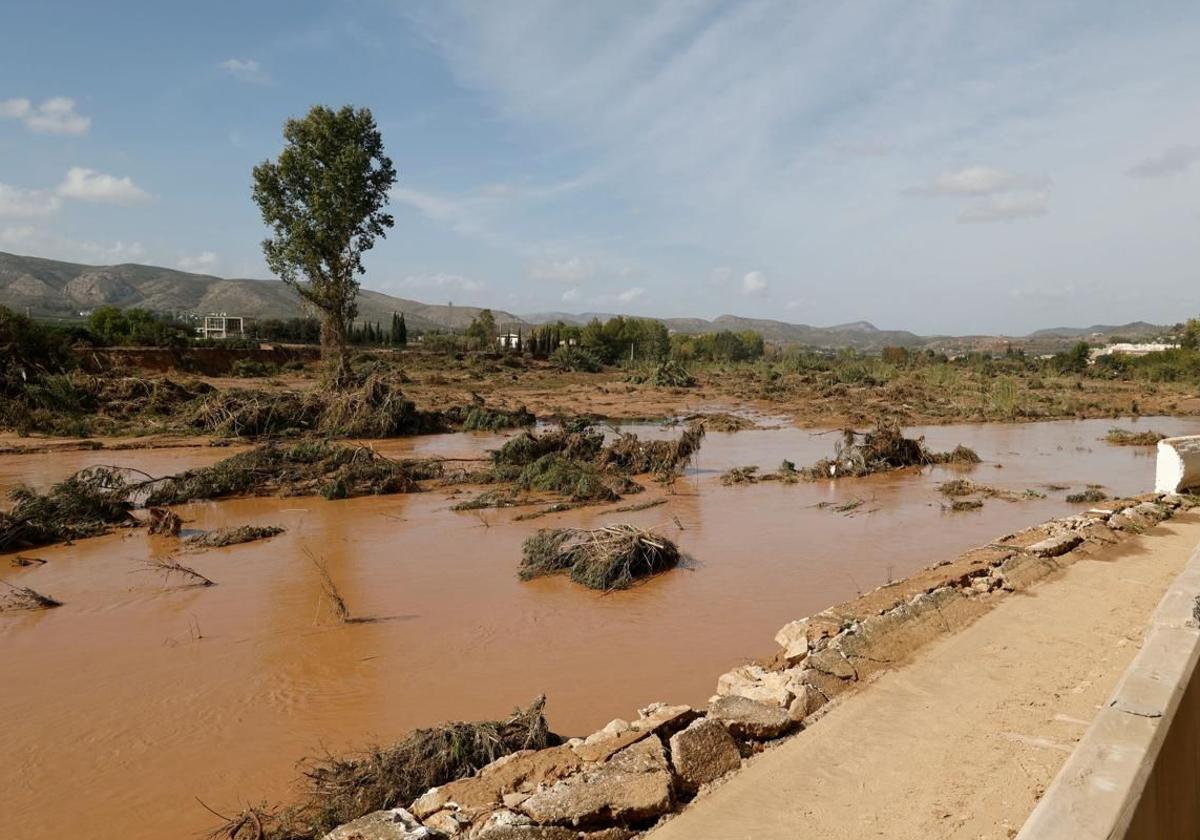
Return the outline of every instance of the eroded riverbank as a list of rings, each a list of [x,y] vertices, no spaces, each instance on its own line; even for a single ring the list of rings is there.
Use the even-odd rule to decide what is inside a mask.
[[[188,836],[212,823],[192,797],[230,810],[247,801],[288,798],[296,759],[325,749],[340,752],[445,719],[489,719],[545,691],[552,726],[563,734],[586,733],[619,712],[659,699],[700,703],[711,693],[714,676],[753,656],[770,653],[769,640],[778,626],[1022,526],[1080,509],[1046,486],[1104,484],[1111,496],[1145,490],[1154,465],[1149,453],[1102,443],[1108,420],[1000,426],[954,426],[923,429],[933,447],[974,446],[985,462],[973,468],[943,467],[833,483],[723,487],[716,478],[729,467],[756,464],[772,470],[784,457],[805,464],[829,453],[832,439],[789,428],[709,435],[694,468],[671,496],[654,484],[634,502],[664,496],[666,504],[629,515],[589,507],[528,522],[512,522],[515,510],[451,513],[449,491],[337,501],[264,498],[179,507],[192,527],[280,523],[288,532],[267,542],[204,552],[189,559],[219,585],[202,590],[168,587],[136,562],[172,549],[169,540],[132,531],[32,552],[48,563],[5,573],[56,596],[65,608],[0,620],[0,666],[19,689],[0,698],[0,712],[27,723],[5,742],[4,777],[13,823],[34,838],[73,832],[103,836]],[[696,558],[694,564],[626,592],[600,596],[562,580],[516,581],[521,539],[543,525],[598,525],[615,520],[660,529]],[[0,485],[23,481],[43,486],[89,463],[120,463],[162,474],[220,459],[230,449],[126,452],[79,452],[0,458]],[[1019,491],[1040,488],[1048,497],[1017,502],[990,499],[979,512],[948,513],[936,483],[964,475],[977,482]],[[505,438],[501,435],[453,435],[382,442],[387,454],[473,457]],[[314,616],[321,586],[304,551],[320,554],[355,612],[388,620],[345,627]],[[1167,433],[1197,432],[1200,422],[1155,417],[1141,422]],[[847,516],[819,503],[864,502]],[[78,791],[71,808],[61,807],[65,790]]]

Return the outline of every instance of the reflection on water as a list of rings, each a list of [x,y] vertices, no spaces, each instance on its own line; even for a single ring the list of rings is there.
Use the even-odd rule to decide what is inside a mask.
[[[555,729],[577,735],[655,700],[703,703],[718,674],[747,657],[768,653],[777,627],[1006,532],[1071,511],[1060,490],[1037,502],[988,501],[980,512],[944,512],[936,483],[957,475],[1012,490],[1098,483],[1114,495],[1145,491],[1153,481],[1153,452],[1100,443],[1109,421],[1080,421],[1004,426],[944,426],[919,430],[936,450],[967,443],[985,463],[829,483],[722,487],[715,476],[731,466],[810,462],[830,452],[834,437],[791,428],[708,435],[697,463],[664,505],[628,515],[589,509],[512,523],[515,510],[451,513],[447,491],[331,502],[316,498],[243,500],[182,507],[190,527],[281,523],[288,533],[268,541],[191,555],[185,560],[219,583],[209,589],[181,588],[139,568],[140,559],[173,551],[174,541],[133,531],[29,553],[49,561],[36,569],[4,569],[4,578],[45,591],[65,602],[63,609],[0,619],[0,718],[10,722],[0,743],[0,778],[6,821],[25,837],[186,837],[212,824],[194,796],[219,809],[288,794],[300,756],[346,750],[445,719],[496,717],[544,692]],[[628,592],[600,595],[556,578],[519,584],[515,575],[522,538],[544,525],[595,525],[623,520],[669,533],[696,562]],[[0,490],[22,481],[43,487],[88,464],[116,462],[162,475],[226,457],[230,449],[79,452],[0,457]],[[503,435],[445,435],[375,444],[390,456],[478,457]],[[323,559],[354,614],[389,620],[345,626],[331,623],[309,553]],[[1167,434],[1197,433],[1200,421],[1157,419],[1140,421]],[[865,503],[850,516],[817,507],[855,498]],[[638,428],[639,433],[668,436],[673,430]],[[652,484],[643,499],[664,493]]]

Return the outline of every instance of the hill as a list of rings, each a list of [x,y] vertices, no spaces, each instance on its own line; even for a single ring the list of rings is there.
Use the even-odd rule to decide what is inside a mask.
[[[38,316],[74,317],[82,312],[104,305],[147,308],[154,311],[199,314],[222,312],[260,319],[298,317],[304,313],[297,293],[278,280],[228,279],[160,267],[132,264],[91,266],[0,252],[0,304]],[[417,330],[462,329],[481,309],[469,306],[430,305],[363,288],[358,299],[360,320],[389,323],[393,312],[403,312],[409,327]],[[507,312],[494,311],[498,323],[503,324],[520,320]]]

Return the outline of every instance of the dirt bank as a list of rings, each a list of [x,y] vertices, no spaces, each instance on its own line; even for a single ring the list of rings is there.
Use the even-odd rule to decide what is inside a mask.
[[[880,676],[868,688],[836,703],[803,734],[750,761],[741,772],[649,836],[655,840],[702,840],[735,837],[769,840],[809,836],[835,840],[881,837],[903,840],[935,838],[1010,838],[1015,834],[1138,649],[1147,620],[1164,591],[1200,541],[1200,515],[1193,512],[1133,542],[1100,551],[1017,598],[1009,598],[968,627],[923,649],[909,666]]]

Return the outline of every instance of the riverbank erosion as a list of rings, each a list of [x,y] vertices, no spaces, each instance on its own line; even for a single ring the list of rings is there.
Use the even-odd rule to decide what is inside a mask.
[[[1008,836],[1003,821],[1028,809],[1070,749],[1063,738],[996,730],[1005,723],[987,720],[986,688],[1008,688],[1005,710],[1040,719],[1054,699],[1064,694],[1104,696],[1107,677],[1120,673],[1122,646],[1132,655],[1143,619],[1179,566],[1200,534],[1200,518],[1191,513],[1161,532],[1155,527],[1198,503],[1189,496],[1151,494],[1104,504],[1012,534],[780,629],[776,654],[722,674],[707,707],[653,703],[630,720],[616,719],[586,738],[573,738],[543,750],[523,750],[501,757],[471,776],[442,783],[417,797],[368,814],[325,835],[328,839],[454,837],[514,840],[521,838],[629,838],[658,826],[653,837],[791,837],[801,827],[829,837],[858,837],[885,830],[889,837],[957,836],[968,825],[988,836]],[[1016,744],[1050,760],[1029,770],[1023,800],[1000,816],[994,807],[960,813],[978,794],[964,781],[921,799],[927,778],[911,771],[913,759],[935,765],[963,726],[979,742]],[[1063,670],[1037,651],[1039,633],[1033,628],[1051,628],[1058,654],[1070,648],[1074,632],[1092,649]],[[896,772],[879,779],[897,800],[862,803],[861,784],[875,754]],[[980,671],[980,679],[948,680],[936,668],[915,682],[904,682],[931,656],[956,669]],[[961,715],[944,706],[961,692],[980,692]],[[962,778],[983,782],[997,767],[985,763]],[[1071,719],[1086,725],[1090,707],[1073,702]],[[791,758],[799,751],[821,753],[820,762]],[[796,785],[813,786],[813,795],[797,796]],[[1025,656],[1037,666],[1015,675]],[[963,752],[961,761],[968,764],[979,757]],[[764,784],[778,788],[772,795],[758,790]],[[965,644],[974,655],[952,653]],[[914,813],[927,806],[943,812]]]

